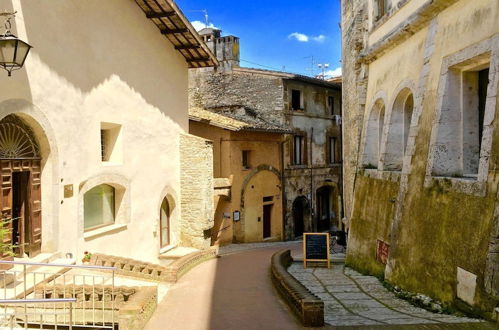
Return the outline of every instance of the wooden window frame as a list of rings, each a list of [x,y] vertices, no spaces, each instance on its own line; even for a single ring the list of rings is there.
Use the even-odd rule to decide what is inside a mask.
[[[298,133],[300,134],[294,134],[292,138],[291,149],[291,160],[293,165],[300,166],[307,165],[308,161],[307,154],[307,139],[306,134],[302,133]],[[297,156],[296,149],[296,144],[297,138],[300,138],[300,153],[299,157],[295,157]]]

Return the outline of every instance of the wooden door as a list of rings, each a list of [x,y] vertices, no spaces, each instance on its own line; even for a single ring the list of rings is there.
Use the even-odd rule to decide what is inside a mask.
[[[33,161],[28,161],[30,166],[29,189],[28,193],[29,205],[29,220],[27,225],[29,240],[28,252],[30,257],[33,257],[37,255],[41,252],[42,234],[41,203],[41,171],[40,160],[31,160]]]
[[[268,204],[270,205],[264,205],[263,208],[263,237],[264,239],[270,237],[271,237],[271,216],[273,204]]]
[[[4,235],[2,244],[9,245],[13,243],[12,234],[12,169],[12,162],[8,160],[0,160],[0,184],[1,196],[0,200],[1,220],[2,226],[9,232]],[[6,255],[2,254],[2,258],[8,257]]]

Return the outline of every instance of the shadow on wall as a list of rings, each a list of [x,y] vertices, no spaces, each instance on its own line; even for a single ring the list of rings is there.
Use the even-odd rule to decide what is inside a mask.
[[[113,75],[118,76],[142,96],[150,104],[160,109],[172,109],[168,114],[176,122],[183,122],[185,109],[173,109],[171,99],[179,99],[179,95],[186,95],[185,102],[179,104],[187,106],[187,64],[185,60],[159,31],[145,16],[139,7],[132,1],[110,1],[88,0],[82,2],[75,0],[42,2],[21,0],[21,7],[29,43],[34,46],[33,50],[48,67],[86,94]],[[163,93],[157,93],[160,89]]]

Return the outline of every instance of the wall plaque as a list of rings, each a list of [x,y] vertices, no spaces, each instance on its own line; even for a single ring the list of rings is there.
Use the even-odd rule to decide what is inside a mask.
[[[376,259],[379,262],[385,265],[387,264],[388,259],[389,255],[389,251],[390,245],[387,243],[381,240],[377,240]]]
[[[68,198],[73,197],[73,185],[71,184],[67,184],[69,185],[64,185],[64,198]]]

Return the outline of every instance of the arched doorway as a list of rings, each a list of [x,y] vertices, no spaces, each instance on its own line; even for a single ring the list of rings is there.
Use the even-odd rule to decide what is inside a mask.
[[[1,192],[0,207],[4,227],[9,228],[9,234],[5,243],[15,245],[14,253],[18,256],[22,256],[27,253],[31,258],[41,252],[42,237],[41,208],[41,159],[39,145],[32,130],[22,119],[15,115],[8,115],[0,121],[0,169],[1,173],[0,180],[0,188]]]
[[[316,195],[317,209],[316,207],[317,215],[317,231],[330,231],[331,227],[332,220],[336,218],[336,213],[333,207],[334,202],[333,197],[333,188],[329,186],[324,186],[317,189]]]
[[[310,214],[310,209],[308,200],[305,196],[297,197],[293,203],[292,211],[293,215],[294,230],[294,234],[295,238],[302,236],[305,230],[305,221],[306,217]]]
[[[169,245],[170,245],[170,215],[171,215],[169,202],[168,201],[166,197],[165,197],[162,202],[160,210],[160,247],[163,248]]]

